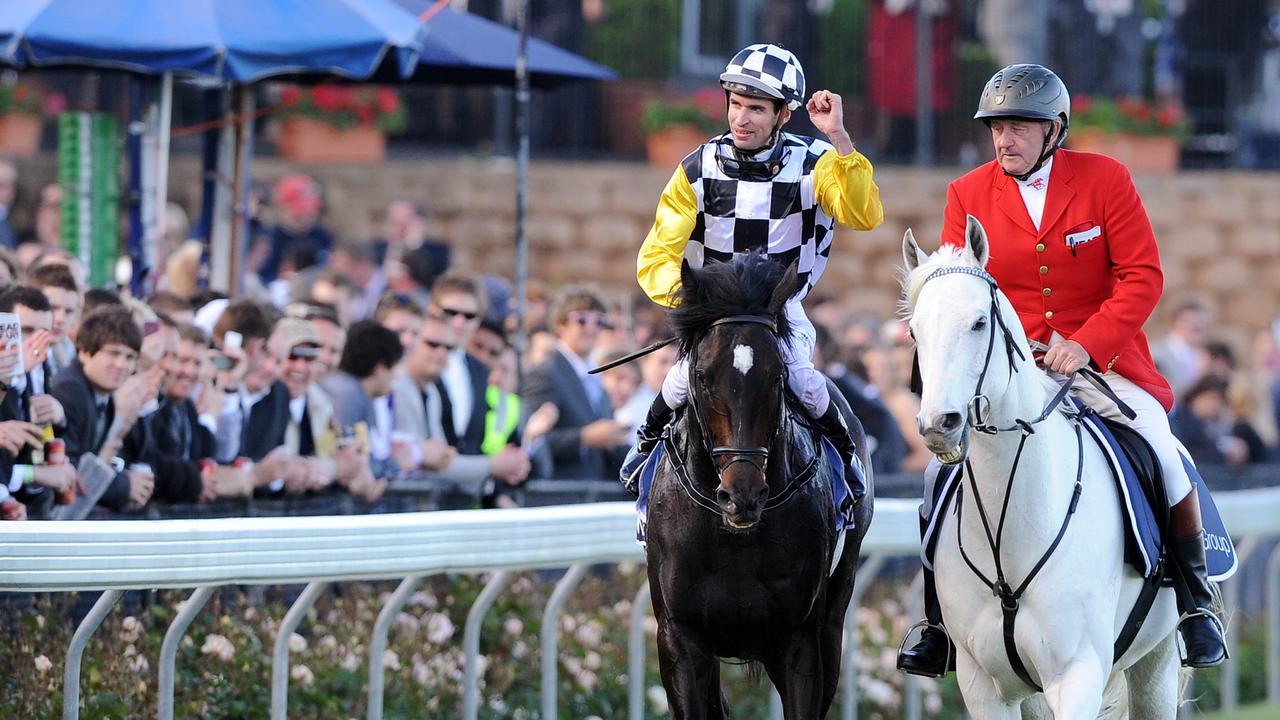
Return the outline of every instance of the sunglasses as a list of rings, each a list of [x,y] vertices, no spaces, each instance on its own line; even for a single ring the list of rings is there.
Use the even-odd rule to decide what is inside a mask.
[[[424,338],[423,343],[430,348],[440,350],[452,351],[458,347],[454,344],[440,342]]]
[[[475,320],[479,316],[479,312],[461,310],[456,308],[436,307],[440,315],[446,317],[462,317],[469,321]]]
[[[786,163],[789,152],[783,139],[779,138],[775,141],[773,150],[768,158],[763,161],[739,159],[731,154],[725,154],[724,149],[726,143],[720,143],[716,151],[716,161],[722,173],[730,179],[752,181],[769,181],[776,177]]]
[[[568,315],[569,320],[574,322],[581,326],[586,327],[590,325],[595,325],[602,329],[612,329],[613,325],[608,319],[607,315],[603,313],[592,311],[571,311]]]
[[[302,360],[313,360],[318,357],[319,351],[318,347],[306,346],[296,346],[291,351],[287,359],[291,361]]]

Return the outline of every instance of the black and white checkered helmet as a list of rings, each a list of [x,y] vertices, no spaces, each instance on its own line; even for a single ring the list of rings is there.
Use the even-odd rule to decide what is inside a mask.
[[[727,90],[753,96],[772,98],[784,101],[791,110],[796,110],[804,102],[805,90],[805,77],[800,63],[793,53],[781,46],[770,44],[753,44],[739,51],[728,64],[720,77],[721,85]]]

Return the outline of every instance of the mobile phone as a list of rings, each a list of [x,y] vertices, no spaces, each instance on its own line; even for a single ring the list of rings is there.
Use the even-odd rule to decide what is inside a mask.
[[[143,324],[143,337],[152,335],[160,330],[160,324],[159,320],[146,320]]]
[[[212,364],[218,371],[223,371],[231,369],[235,365],[235,361],[231,358],[221,353],[218,353],[213,356]]]
[[[243,336],[239,333],[235,331],[227,331],[224,335],[223,344],[224,348],[242,348]]]

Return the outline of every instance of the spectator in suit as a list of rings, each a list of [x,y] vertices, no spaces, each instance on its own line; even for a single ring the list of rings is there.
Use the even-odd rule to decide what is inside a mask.
[[[222,354],[234,360],[233,368],[219,374],[215,381],[225,395],[218,422],[216,459],[223,464],[233,464],[239,457],[252,461],[255,484],[268,493],[280,493],[291,478],[303,475],[307,469],[285,446],[285,433],[289,419],[289,392],[279,379],[280,361],[266,347],[274,326],[274,318],[268,308],[253,300],[239,299],[228,304],[214,325],[213,336]],[[241,337],[240,348],[226,342],[228,332],[238,333]]]
[[[0,312],[12,312],[19,317],[23,340],[20,351],[26,371],[3,379],[8,389],[0,403],[0,478],[4,479],[9,493],[28,508],[29,518],[40,518],[47,514],[53,503],[52,491],[73,487],[78,477],[73,464],[43,465],[42,454],[33,458],[33,451],[43,449],[42,426],[60,424],[66,419],[62,406],[47,390],[52,378],[47,359],[52,314],[47,300],[40,291],[29,286],[9,286],[0,293]]]
[[[52,263],[29,269],[27,273],[27,282],[45,295],[52,310],[52,325],[50,331],[50,365],[54,374],[68,366],[76,356],[72,337],[74,328],[79,325],[83,302],[74,275],[68,266]]]
[[[137,407],[120,408],[115,393],[133,373],[142,341],[141,333],[127,308],[111,306],[99,309],[85,318],[77,334],[76,359],[53,380],[52,394],[64,408],[65,423],[58,434],[65,439],[67,457],[73,462],[85,453],[95,453],[104,459],[118,457],[120,437],[111,436],[113,426],[121,426],[126,433],[134,422],[115,423],[117,414],[135,419],[143,398],[132,400]],[[118,462],[114,479],[99,501],[100,505],[115,511],[141,508],[150,500],[154,487],[154,477],[148,473],[123,470],[123,462]]]
[[[375,405],[375,400],[390,395],[395,368],[404,353],[397,334],[371,320],[361,320],[350,327],[346,346],[337,370],[320,383],[332,400],[337,423],[345,431],[351,428],[359,436],[358,426],[363,425],[367,434],[370,463],[374,476],[382,480],[396,477],[401,470],[391,455],[392,420],[389,405]]]
[[[878,399],[876,391],[861,378],[849,371],[846,365],[840,361],[841,352],[830,330],[825,325],[815,324],[816,338],[815,366],[819,367],[832,381],[845,397],[854,413],[862,424],[868,441],[873,469],[877,473],[900,473],[902,460],[907,455],[907,444],[895,418],[886,406]]]
[[[411,296],[401,293],[389,292],[382,297],[374,311],[373,319],[398,334],[406,355],[410,354],[417,342],[418,333],[424,314],[422,306]]]
[[[18,175],[16,167],[12,162],[6,159],[0,158],[0,246],[13,250],[17,245],[17,236],[11,224],[11,211],[16,194]]]
[[[1175,396],[1179,396],[1201,377],[1206,368],[1204,350],[1208,338],[1209,316],[1207,307],[1198,300],[1187,300],[1177,306],[1168,334],[1151,344],[1151,350],[1155,363],[1168,380]]]
[[[478,276],[452,271],[440,277],[432,287],[428,314],[444,322],[450,332],[453,348],[443,375],[442,403],[446,410],[442,422],[446,438],[464,455],[480,454],[484,435],[484,418],[483,401],[488,382],[489,368],[485,363],[467,352],[467,347],[478,328],[485,311],[485,299],[482,281]]]
[[[494,454],[486,455],[482,446],[474,452],[466,452],[459,446],[457,436],[449,436],[448,423],[450,416],[445,400],[448,396],[442,375],[458,345],[449,324],[435,316],[428,315],[423,322],[418,342],[394,380],[392,400],[397,434],[403,441],[397,449],[402,467],[418,467],[435,472],[440,479],[451,483],[466,493],[478,495],[485,493],[488,479],[495,478],[509,486],[517,486],[525,480],[530,470],[530,462],[523,450],[509,442],[502,444]],[[485,395],[481,393],[479,410],[483,424],[487,414]]]
[[[597,292],[586,286],[570,286],[557,298],[552,315],[557,344],[546,361],[530,371],[526,386],[526,395],[531,408],[548,401],[555,404],[559,413],[557,423],[546,435],[554,465],[551,477],[569,479],[601,479],[616,476],[631,440],[630,429],[613,420],[613,409],[598,378],[587,373],[589,357],[607,320],[607,306]]]

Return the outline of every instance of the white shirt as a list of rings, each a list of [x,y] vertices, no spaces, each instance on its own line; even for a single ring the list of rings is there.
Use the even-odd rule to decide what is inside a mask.
[[[475,401],[465,355],[465,350],[458,348],[450,352],[447,364],[441,378],[443,382],[451,403],[453,427],[459,439],[465,434],[471,417]]]
[[[374,421],[373,426],[369,428],[369,434],[370,454],[372,458],[380,460],[390,457],[390,438],[393,422],[389,395],[372,398]]]
[[[1051,156],[1040,169],[1024,181],[1015,179],[1018,185],[1021,196],[1028,213],[1036,229],[1040,229],[1053,159]]]

